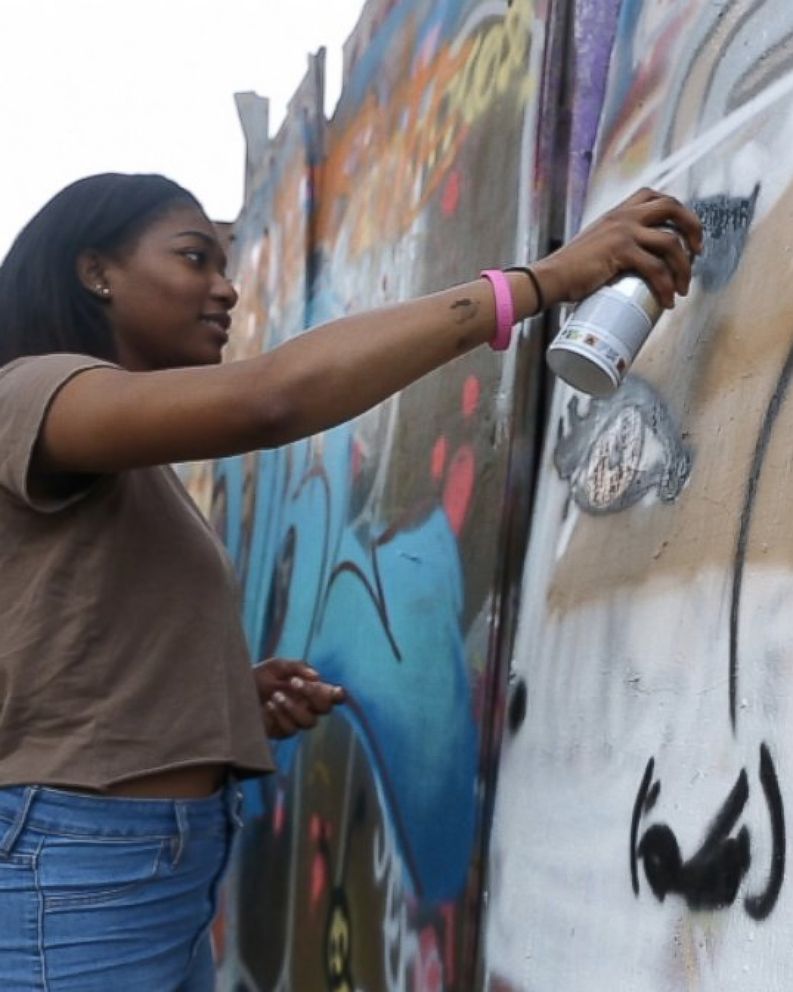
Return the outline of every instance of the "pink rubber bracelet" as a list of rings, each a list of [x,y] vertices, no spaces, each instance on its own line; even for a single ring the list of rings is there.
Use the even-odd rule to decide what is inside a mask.
[[[509,281],[501,270],[484,270],[479,275],[488,280],[492,287],[495,299],[496,319],[496,332],[490,343],[492,349],[498,351],[506,350],[510,346],[512,330],[515,320],[514,305]]]

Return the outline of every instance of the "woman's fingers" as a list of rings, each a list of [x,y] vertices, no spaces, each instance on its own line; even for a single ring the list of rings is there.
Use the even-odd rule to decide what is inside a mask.
[[[676,290],[675,277],[673,271],[666,261],[652,251],[644,249],[636,245],[630,255],[630,271],[637,273],[649,286],[661,305],[665,308],[674,308]]]
[[[289,684],[296,697],[302,699],[315,713],[322,714],[328,713],[334,706],[344,701],[346,695],[342,687],[320,681],[305,681],[297,677],[293,677]]]
[[[656,198],[645,201],[642,207],[642,222],[646,225],[653,227],[666,224],[670,224],[675,227],[686,240],[693,254],[701,253],[703,246],[703,230],[701,222],[696,213],[675,198],[667,195],[657,195]]]
[[[265,729],[267,736],[273,739],[278,739],[290,736],[295,730],[285,723],[283,717],[278,708],[271,700],[263,706],[263,712]]]
[[[265,725],[268,735],[275,738],[289,737],[300,730],[313,728],[320,717],[330,712],[334,706],[344,702],[346,698],[345,690],[340,686],[323,682],[315,669],[301,661],[277,658],[271,658],[253,668],[263,709]]]
[[[275,737],[285,737],[290,736],[300,730],[309,729],[316,725],[318,717],[305,703],[290,698],[280,691],[273,694],[272,698],[265,704],[265,718],[268,735]]]
[[[696,214],[674,197],[644,187],[590,224],[565,246],[533,266],[550,303],[565,301],[577,302],[623,274],[634,272],[644,277],[663,306],[673,307],[675,293],[687,293],[691,275],[690,256],[700,251],[703,243],[702,226]]]
[[[264,726],[267,736],[272,739],[278,739],[286,737],[293,733],[282,721],[282,716],[275,704],[271,700],[262,706]]]
[[[300,660],[286,659],[276,657],[267,659],[254,668],[265,670],[274,680],[286,680],[291,677],[296,676],[309,680],[315,680],[319,678],[318,674],[315,669]]]
[[[615,221],[636,221],[642,229],[655,231],[671,227],[675,229],[688,247],[688,255],[698,254],[703,249],[703,230],[701,222],[696,213],[676,198],[667,194],[662,194],[648,188],[642,188],[607,214]],[[640,231],[636,228],[632,233],[639,239]],[[668,252],[664,249],[657,253],[665,256]]]
[[[275,690],[264,705],[265,726],[269,737],[280,738],[291,736],[301,730],[313,728],[317,723],[320,717],[330,712],[334,706],[344,701],[346,694],[341,687],[309,679],[305,680],[294,675],[283,687]]]
[[[669,228],[647,228],[642,230],[637,237],[643,248],[658,256],[666,265],[670,271],[672,276],[675,292],[681,295],[686,295],[689,289],[691,277],[691,257],[677,231]]]
[[[618,273],[630,271],[636,272],[646,280],[662,305],[669,308],[673,306],[675,294],[685,295],[688,291],[691,277],[691,257],[702,249],[703,238],[701,222],[695,213],[675,198],[649,189],[642,189],[610,212],[611,233],[615,241],[612,257],[618,262]]]

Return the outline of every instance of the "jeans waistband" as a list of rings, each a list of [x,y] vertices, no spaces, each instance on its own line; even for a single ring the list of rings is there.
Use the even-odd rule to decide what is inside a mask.
[[[205,798],[191,799],[153,799],[95,795],[39,786],[14,786],[0,788],[0,856],[10,854],[21,831],[27,829],[43,833],[56,832],[121,840],[139,837],[185,838],[189,834],[205,834],[241,826],[242,795],[237,781],[232,776],[219,791]]]

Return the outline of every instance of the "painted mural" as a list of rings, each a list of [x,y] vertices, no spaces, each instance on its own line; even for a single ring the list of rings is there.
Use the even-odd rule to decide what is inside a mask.
[[[475,963],[481,898],[484,781],[490,772],[491,716],[500,550],[515,360],[480,349],[355,421],[301,443],[193,469],[190,484],[236,561],[243,588],[245,626],[253,655],[307,658],[324,676],[347,687],[349,702],[318,730],[277,746],[278,774],[246,787],[246,821],[216,934],[223,988],[237,992],[469,992]],[[314,58],[283,127],[270,143],[236,231],[232,260],[241,296],[233,327],[233,359],[259,353],[330,319],[467,280],[486,266],[508,264],[526,253],[536,96],[542,69],[544,6],[525,0],[506,3],[484,0],[370,0],[362,14],[361,33],[349,39],[343,97],[330,122],[322,114],[322,59]]]
[[[621,4],[584,212],[586,219],[642,184],[661,186],[693,205],[703,221],[707,241],[691,293],[656,328],[622,389],[610,399],[594,401],[561,387],[554,394],[525,574],[490,848],[486,951],[487,988],[494,992],[551,992],[582,988],[615,992],[731,992],[788,988],[793,977],[793,949],[788,936],[793,905],[786,839],[793,808],[792,665],[789,598],[793,592],[793,534],[786,506],[793,464],[793,414],[788,389],[793,368],[793,236],[793,7],[785,0],[626,0]]]

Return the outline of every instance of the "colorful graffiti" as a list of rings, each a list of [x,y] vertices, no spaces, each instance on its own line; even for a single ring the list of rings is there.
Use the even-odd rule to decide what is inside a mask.
[[[623,388],[611,399],[591,400],[559,387],[546,408],[538,390],[540,346],[530,339],[505,363],[484,352],[460,361],[343,427],[282,449],[255,453],[194,470],[192,488],[226,541],[242,580],[245,625],[253,654],[303,657],[349,690],[350,702],[321,728],[277,747],[278,773],[246,787],[247,819],[217,929],[222,987],[230,992],[549,992],[582,987],[620,992],[777,988],[793,966],[786,936],[791,899],[786,838],[791,806],[789,595],[793,572],[786,494],[790,474],[791,291],[793,8],[786,0],[557,0],[368,0],[346,49],[345,86],[333,120],[322,116],[322,57],[314,57],[284,126],[268,143],[235,233],[233,261],[240,292],[233,357],[244,358],[346,313],[432,290],[528,254],[644,183],[667,188],[697,209],[707,233],[692,292],[655,330]],[[523,514],[532,523],[520,594],[504,578],[523,546],[508,525]]]
[[[289,447],[222,461],[193,481],[232,554],[242,580],[244,620],[253,655],[306,658],[328,678],[346,685],[350,701],[319,730],[277,746],[277,774],[246,787],[247,822],[223,905],[221,986],[238,991],[453,992],[469,988],[476,950],[481,872],[483,766],[495,665],[491,653],[512,385],[501,359],[483,351],[412,387],[353,422]],[[279,134],[272,140],[235,232],[233,259],[239,290],[232,358],[243,358],[344,314],[464,280],[488,264],[507,264],[522,253],[529,219],[525,188],[542,54],[543,9],[527,0],[507,5],[472,0],[370,1],[364,13],[368,43],[356,43],[340,106],[330,123],[321,115],[321,65],[314,61]]]
[[[790,628],[785,605],[791,582],[790,530],[784,509],[790,472],[788,387],[792,366],[789,329],[793,307],[788,278],[793,171],[790,104],[793,9],[779,2],[642,3],[622,3],[585,213],[590,216],[638,184],[662,185],[694,206],[706,227],[706,245],[692,292],[655,330],[623,389],[608,400],[588,401],[560,387],[554,397],[525,575],[507,729],[502,748],[491,847],[486,952],[488,989],[520,991],[588,987],[618,992],[774,988],[793,967],[785,936],[790,917],[786,832],[791,803],[789,704]]]

